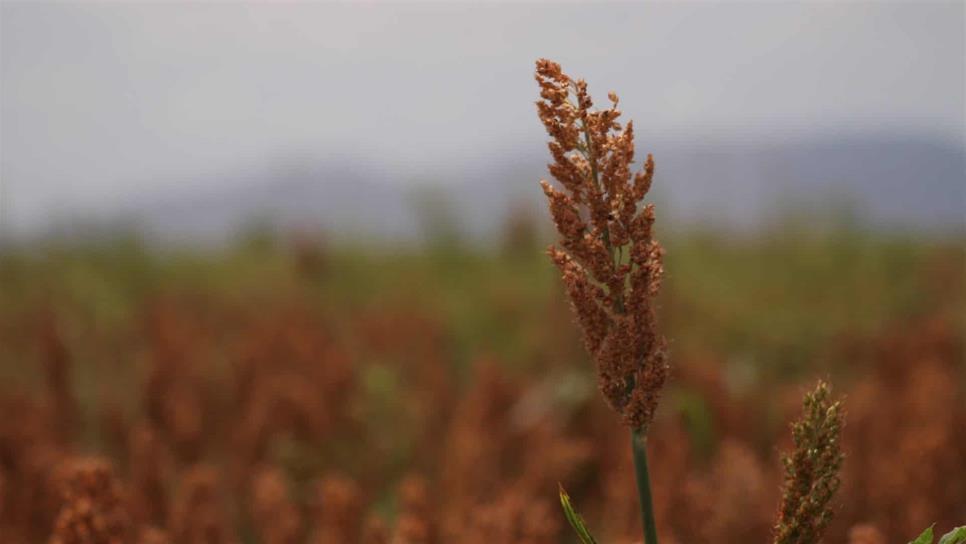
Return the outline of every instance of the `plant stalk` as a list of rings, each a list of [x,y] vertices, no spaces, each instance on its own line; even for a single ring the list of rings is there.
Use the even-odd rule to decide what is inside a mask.
[[[631,435],[631,441],[636,477],[636,481],[640,504],[644,538],[644,544],[658,544],[657,534],[653,508],[646,447],[646,435],[639,429],[633,429]]]

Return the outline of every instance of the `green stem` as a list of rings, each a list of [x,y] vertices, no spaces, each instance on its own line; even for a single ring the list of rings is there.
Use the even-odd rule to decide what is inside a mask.
[[[657,534],[653,508],[646,448],[646,435],[638,429],[632,430],[631,442],[636,476],[636,480],[640,503],[644,537],[644,544],[658,544]]]

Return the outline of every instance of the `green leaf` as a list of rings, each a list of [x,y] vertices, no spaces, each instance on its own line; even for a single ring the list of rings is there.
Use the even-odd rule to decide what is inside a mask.
[[[930,526],[921,533],[914,541],[910,542],[910,544],[932,544],[934,539],[933,530],[933,526]]]
[[[960,526],[947,533],[940,539],[939,544],[966,544],[966,526]]]
[[[559,487],[560,501],[566,517],[571,526],[577,534],[582,544],[597,544],[597,542],[587,529],[580,515],[574,509],[570,501],[570,497],[562,486],[558,483]]]

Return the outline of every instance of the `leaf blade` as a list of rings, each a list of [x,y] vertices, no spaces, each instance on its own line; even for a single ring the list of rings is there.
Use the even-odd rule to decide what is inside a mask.
[[[569,496],[562,485],[558,484],[559,486],[560,501],[566,517],[571,526],[577,534],[582,544],[597,544],[597,542],[586,527],[581,516],[575,511],[571,503]]]
[[[966,544],[966,525],[955,528],[940,538],[939,544]]]
[[[934,539],[933,528],[933,524],[924,530],[916,539],[908,544],[932,544]]]

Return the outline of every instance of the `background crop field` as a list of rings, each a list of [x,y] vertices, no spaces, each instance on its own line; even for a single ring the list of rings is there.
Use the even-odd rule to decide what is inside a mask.
[[[379,518],[405,542],[420,542],[420,530],[442,542],[562,542],[569,537],[555,503],[556,483],[563,482],[606,541],[631,542],[639,533],[626,438],[596,392],[595,379],[555,275],[525,219],[509,225],[500,247],[482,251],[451,240],[419,250],[342,246],[306,238],[257,235],[219,251],[149,251],[134,240],[36,247],[5,253],[0,268],[0,366],[4,417],[0,426],[4,534],[31,543],[48,534],[53,513],[41,485],[58,458],[91,453],[109,458],[132,493],[137,520],[191,540],[192,524],[216,524],[245,541],[269,539],[272,522],[259,518],[259,488],[278,480],[297,519],[292,534],[345,543]],[[896,543],[934,521],[943,529],[962,519],[966,502],[964,467],[963,258],[960,240],[927,241],[841,231],[818,236],[788,229],[777,236],[739,241],[694,234],[668,238],[668,281],[661,300],[661,323],[672,343],[673,375],[651,438],[660,533],[666,542],[767,540],[777,503],[777,448],[789,442],[787,423],[798,412],[800,393],[817,377],[829,378],[847,402],[845,481],[828,541],[845,542],[852,527],[871,523]],[[191,500],[211,502],[212,520],[184,512]],[[191,485],[212,485],[212,495],[193,499]]]

